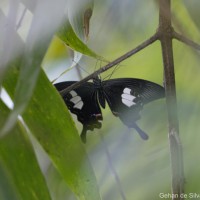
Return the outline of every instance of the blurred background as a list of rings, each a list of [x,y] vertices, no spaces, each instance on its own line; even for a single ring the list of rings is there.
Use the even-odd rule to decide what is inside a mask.
[[[135,130],[130,130],[122,124],[118,118],[114,117],[108,107],[104,110],[102,109],[103,117],[102,128],[94,131],[87,134],[87,142],[85,146],[91,163],[94,169],[101,195],[103,200],[130,200],[134,199],[141,200],[151,199],[160,200],[159,193],[171,193],[171,177],[170,160],[168,138],[168,126],[165,99],[161,99],[145,105],[141,113],[141,118],[137,123],[149,136],[149,140],[143,141],[139,136]],[[106,60],[111,61],[132,49],[154,34],[158,26],[158,8],[157,1],[141,0],[103,0],[94,2],[93,14],[90,21],[90,28],[89,37],[87,41],[87,46]],[[200,96],[199,87],[200,81],[199,52],[178,41],[173,40],[173,44],[175,68],[180,134],[183,150],[185,177],[185,193],[196,193],[200,194],[200,173],[199,169],[200,161],[199,152],[200,144]],[[43,67],[47,75],[51,81],[58,77],[61,73],[69,68],[75,62],[76,66],[59,78],[56,82],[71,80],[79,80],[93,72],[107,63],[75,52],[77,60],[73,58],[74,52],[68,48],[58,39],[54,38],[43,61]],[[111,69],[100,75],[103,79],[112,73],[112,78],[131,77],[145,79],[163,85],[163,67],[161,47],[158,41]],[[198,10],[200,3],[196,0],[188,1],[178,0],[172,2],[173,27],[178,32],[199,43],[200,39],[198,19],[200,18]],[[75,199],[63,182],[51,167],[49,167],[47,161],[47,167],[44,167],[46,176],[54,199]],[[28,30],[32,14],[27,11],[23,22],[23,26],[18,31],[22,38],[26,37],[26,31]],[[1,0],[3,11],[6,11],[7,0]],[[73,116],[80,133],[83,126],[76,121],[76,116]],[[72,26],[79,37],[79,30],[72,24]],[[41,158],[42,161],[44,156],[42,150],[39,150]]]
[[[104,119],[102,128],[89,133],[86,147],[97,177],[100,189],[103,199],[124,199],[123,194],[129,199],[137,199],[141,200],[150,199],[160,199],[159,193],[170,193],[171,187],[170,163],[168,139],[168,128],[166,108],[164,99],[150,103],[145,106],[141,114],[141,118],[138,123],[142,129],[148,133],[149,137],[149,141],[142,141],[135,130],[128,130],[118,119],[113,116],[108,107],[103,112]],[[88,46],[110,61],[120,56],[150,37],[156,31],[158,24],[158,6],[155,1],[140,0],[127,0],[123,1],[117,0],[106,0],[102,1],[95,1],[93,13],[90,23],[90,33],[88,42]],[[180,133],[183,149],[185,176],[185,193],[200,193],[199,184],[199,169],[200,159],[199,154],[200,128],[199,123],[200,115],[199,74],[200,76],[199,59],[199,52],[175,40],[173,42],[178,106],[178,113],[180,125]],[[162,85],[163,81],[163,67],[160,43],[157,42],[123,62],[116,69],[113,68],[100,76],[105,77],[114,71],[112,78],[119,77],[131,77],[140,78],[152,81]],[[195,22],[199,14],[191,16],[191,10],[193,13],[196,1],[192,1],[194,5],[189,7],[187,1],[172,1],[173,26],[176,30],[197,42],[200,42],[199,26]],[[84,56],[79,63],[80,67],[81,77],[84,77],[91,73],[97,68],[102,67],[105,63]],[[77,68],[67,73],[58,81],[79,79]]]

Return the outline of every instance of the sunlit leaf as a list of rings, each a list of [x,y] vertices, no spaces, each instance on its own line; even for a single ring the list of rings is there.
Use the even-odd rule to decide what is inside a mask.
[[[73,29],[69,23],[68,21],[65,21],[58,32],[57,31],[57,36],[68,46],[74,50],[79,52],[85,55],[93,57],[97,59],[104,60],[101,56],[98,55],[93,51],[85,44],[78,38]]]
[[[42,71],[41,72],[37,84],[35,91],[31,100],[22,117],[32,133],[47,153],[52,161],[53,164],[67,184],[77,197],[79,199],[88,199],[86,200],[100,199],[98,192],[97,186],[93,171],[88,160],[82,143],[69,113],[66,108],[65,104],[56,90],[48,80]],[[17,77],[17,70],[18,69],[14,68],[9,75],[4,83],[4,85],[11,97],[13,97],[13,85],[15,85]]]

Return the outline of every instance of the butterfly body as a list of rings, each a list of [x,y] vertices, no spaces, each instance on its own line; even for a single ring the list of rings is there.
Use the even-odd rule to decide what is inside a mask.
[[[95,77],[93,80],[95,90],[96,88],[97,94],[97,98],[99,102],[99,103],[103,109],[104,107],[105,109],[106,103],[105,93],[104,90],[103,85],[101,81],[98,77]]]
[[[107,103],[110,109],[115,116],[120,118],[123,123],[130,128],[135,128],[140,135],[143,139],[147,139],[149,137],[137,126],[136,122],[140,117],[140,112],[145,104],[157,99],[162,98],[165,96],[164,88],[157,84],[146,80],[131,78],[123,78],[113,79],[102,81],[98,77],[94,77],[93,82],[87,82],[83,84],[77,88],[62,96],[67,106],[72,113],[76,114],[78,119],[83,125],[83,129],[81,135],[82,140],[86,142],[86,134],[87,130],[94,130],[94,128],[101,128],[101,122],[103,119],[102,113],[100,107],[105,108]],[[59,92],[66,88],[75,83],[77,81],[68,81],[59,83],[55,84],[55,86]]]

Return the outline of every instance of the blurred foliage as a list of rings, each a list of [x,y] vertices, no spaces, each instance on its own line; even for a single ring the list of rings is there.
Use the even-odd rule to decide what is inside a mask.
[[[119,187],[122,189],[127,199],[133,199],[144,200],[149,199],[160,200],[159,193],[171,193],[171,174],[168,141],[168,128],[165,104],[165,100],[161,99],[146,105],[141,113],[141,118],[137,124],[149,134],[149,141],[142,141],[134,130],[128,130],[117,118],[113,116],[108,107],[103,112],[104,119],[102,129],[89,132],[88,141],[85,147],[96,176],[100,192],[103,200],[110,200],[121,199]],[[93,13],[90,23],[89,37],[86,46],[94,52],[109,60],[115,59],[136,46],[148,38],[156,31],[158,24],[158,9],[156,1],[142,0],[123,0],[103,0],[94,2]],[[199,167],[200,163],[199,150],[200,137],[198,133],[200,129],[199,121],[200,113],[199,77],[200,73],[199,62],[199,52],[173,39],[173,44],[176,78],[177,94],[181,142],[182,140],[185,174],[185,193],[200,193]],[[68,114],[60,114],[60,107],[64,110],[64,105],[58,95],[43,76],[36,89],[29,105],[25,111],[24,117],[33,120],[32,134],[36,136],[38,142],[48,142],[43,147],[52,161],[51,165],[44,172],[49,191],[52,199],[68,199],[72,200],[76,197],[72,194],[73,188],[67,187],[66,178],[63,174],[65,170],[64,165],[59,169],[51,155],[55,153],[56,146],[62,141],[63,154],[62,158],[65,163],[69,157],[66,152],[71,143],[84,151],[76,134],[69,135],[74,131],[66,131],[66,135],[56,140],[65,125],[58,125],[71,122]],[[163,69],[161,48],[158,41],[150,46],[101,75],[103,79],[112,73],[112,78],[119,77],[132,77],[146,79],[161,84],[163,80]],[[175,30],[200,43],[198,7],[198,0],[187,1],[177,0],[172,2],[173,24]],[[72,66],[75,52],[67,50],[61,41],[56,38],[52,42],[42,63],[50,80],[57,78],[59,74]],[[80,80],[80,73],[82,78],[105,64],[94,57],[82,56],[81,59],[77,59],[78,65],[69,71],[58,80]],[[120,179],[120,187],[116,181],[110,162],[112,163]],[[110,154],[110,161],[105,150],[105,144]],[[49,133],[51,129],[55,131],[55,138]],[[40,97],[43,93],[47,96],[41,102]],[[77,129],[82,130],[80,124],[76,123]],[[78,33],[72,23],[73,33]],[[49,112],[44,112],[40,107],[46,108]],[[77,152],[72,152],[72,156],[77,156]],[[42,117],[50,118],[43,122]],[[42,123],[45,123],[45,129],[41,128]],[[90,168],[84,173],[93,172]],[[38,115],[37,126],[34,121]],[[45,107],[45,100],[47,104],[49,108]],[[57,141],[53,145],[53,138]],[[0,186],[4,183],[0,179]],[[75,116],[73,121],[77,122]],[[84,188],[86,183],[82,182]],[[11,184],[11,191],[14,191]],[[48,133],[44,135],[46,129]],[[73,181],[70,177],[68,180]],[[38,111],[42,111],[43,115]]]
[[[198,29],[200,29],[200,24],[199,20],[198,20],[200,16],[199,11],[200,2],[197,0],[192,0],[192,3],[188,1],[185,0],[183,1],[186,7],[186,8],[188,11],[191,17],[192,21],[196,24]]]

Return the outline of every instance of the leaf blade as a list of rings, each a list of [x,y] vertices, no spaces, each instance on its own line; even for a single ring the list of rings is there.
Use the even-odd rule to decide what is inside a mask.
[[[14,185],[17,192],[17,197],[19,194],[20,198],[18,199],[25,199],[35,200],[40,199],[49,200],[51,199],[42,173],[39,166],[31,144],[24,131],[18,122],[9,134],[8,134],[0,140],[0,162],[8,174],[12,185]],[[4,117],[8,114],[8,110],[4,104],[0,100],[0,107],[3,112],[2,113]],[[3,117],[0,118],[0,123],[4,122]]]
[[[77,131],[75,127],[71,117],[62,99],[56,90],[48,80],[43,71],[41,71],[33,96],[26,110],[22,116],[25,122],[29,128],[32,133],[47,153],[55,167],[59,172],[71,190],[74,192],[78,199],[85,200],[83,199],[91,200],[96,199],[96,200],[100,199],[97,185],[93,170],[88,159],[84,148]],[[8,77],[4,83],[5,87],[11,96],[12,98],[14,90],[13,87],[14,83],[17,79],[17,69],[13,69]]]

